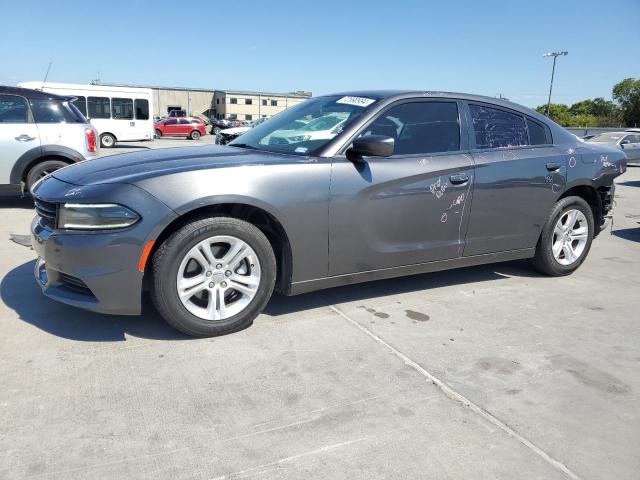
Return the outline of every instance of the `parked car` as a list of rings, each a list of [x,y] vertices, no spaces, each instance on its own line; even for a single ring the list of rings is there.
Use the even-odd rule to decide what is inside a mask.
[[[197,140],[207,134],[204,122],[201,119],[193,117],[188,117],[180,118],[170,117],[154,125],[155,127],[156,137],[169,136],[174,136],[187,137],[193,140]]]
[[[65,97],[30,89],[0,86],[0,185],[3,189],[28,191],[41,178],[59,168],[87,159],[96,157],[99,151],[97,131],[73,104],[73,97]]]
[[[259,125],[268,119],[267,117],[263,117],[249,123],[248,125],[220,130],[216,135],[216,144],[225,145],[256,126]]]
[[[38,214],[31,227],[37,260],[35,274],[44,294],[58,301],[99,312],[134,315],[141,312],[143,286],[147,286],[157,310],[174,327],[192,336],[222,335],[248,326],[267,304],[274,288],[288,295],[359,282],[530,257],[537,269],[551,276],[569,275],[585,261],[593,240],[611,213],[616,178],[627,169],[623,152],[604,144],[586,143],[535,111],[503,100],[481,96],[435,92],[363,92],[315,97],[288,109],[225,146],[155,150],[107,157],[99,162],[85,162],[56,172],[33,187]],[[308,123],[303,122],[297,139],[275,144],[269,142],[299,120],[339,114],[343,128],[324,138],[307,138]]]
[[[242,126],[242,122],[236,119],[215,119],[212,122],[211,134],[215,134],[219,133],[222,129],[234,128]]]
[[[597,135],[586,141],[592,143],[610,145],[610,146],[621,149],[624,153],[629,164],[633,164],[640,163],[640,133],[633,133],[632,128],[629,131],[607,132]]]

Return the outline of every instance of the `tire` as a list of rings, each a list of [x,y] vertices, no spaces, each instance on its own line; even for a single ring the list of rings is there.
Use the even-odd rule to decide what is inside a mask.
[[[195,130],[190,133],[189,138],[192,140],[199,140],[201,137],[201,135],[199,131]]]
[[[269,300],[273,291],[276,275],[276,261],[271,245],[263,233],[253,225],[238,219],[223,217],[214,217],[195,221],[181,228],[165,240],[154,254],[152,260],[152,280],[151,296],[154,304],[160,314],[171,326],[188,335],[196,337],[209,337],[231,333],[248,327],[264,308]],[[225,255],[234,256],[231,243],[226,251],[222,243],[231,239],[247,247],[236,259],[242,258],[238,265],[234,265],[234,260],[225,259]],[[216,262],[207,261],[200,247],[205,243]],[[182,291],[184,300],[179,296],[178,287],[194,280],[198,281]],[[234,288],[236,285],[252,292],[252,296]],[[249,279],[253,279],[254,287],[250,284]],[[195,272],[186,277],[190,270]],[[183,293],[187,290],[196,294]],[[210,312],[214,315],[206,318]],[[252,277],[257,271],[257,278]]]
[[[155,132],[156,137],[158,138],[162,137],[162,132],[158,129],[156,129]]]
[[[222,129],[219,127],[217,126],[212,129],[212,134],[217,135]]]
[[[28,191],[30,192],[32,187],[39,179],[56,170],[63,167],[69,165],[69,163],[59,160],[46,160],[46,159],[36,164],[31,167],[26,176],[26,186]]]
[[[560,200],[555,204],[546,221],[536,248],[533,264],[535,268],[541,272],[551,276],[564,276],[573,273],[585,260],[589,252],[594,235],[594,217],[590,206],[583,198],[575,196],[570,196]],[[578,212],[574,218],[572,212]],[[574,219],[573,224],[569,225],[572,218]]]
[[[101,147],[106,148],[111,148],[115,145],[116,141],[116,137],[111,134],[107,133],[100,135],[100,143]]]

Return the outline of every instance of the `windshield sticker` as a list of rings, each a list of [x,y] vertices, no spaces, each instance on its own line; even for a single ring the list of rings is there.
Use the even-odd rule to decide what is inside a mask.
[[[295,149],[295,153],[306,153],[308,150],[308,148],[304,147],[298,147]]]
[[[350,96],[346,96],[336,101],[336,103],[349,105],[361,107],[365,108],[375,102],[376,100],[363,97]]]

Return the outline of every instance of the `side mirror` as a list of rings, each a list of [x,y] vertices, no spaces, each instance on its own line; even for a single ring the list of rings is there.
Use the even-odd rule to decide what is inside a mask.
[[[388,157],[394,154],[395,139],[389,136],[377,135],[370,135],[363,137],[357,138],[347,152],[348,156],[357,156],[355,157],[369,156]]]
[[[628,140],[622,140],[620,143],[621,147],[622,146],[632,143]]]

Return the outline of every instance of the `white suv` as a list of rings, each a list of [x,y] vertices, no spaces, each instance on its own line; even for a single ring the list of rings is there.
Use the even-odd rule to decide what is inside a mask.
[[[36,181],[54,170],[79,161],[96,157],[99,151],[97,131],[71,102],[72,98],[59,96],[30,89],[0,86],[0,187],[19,188],[29,190]]]

